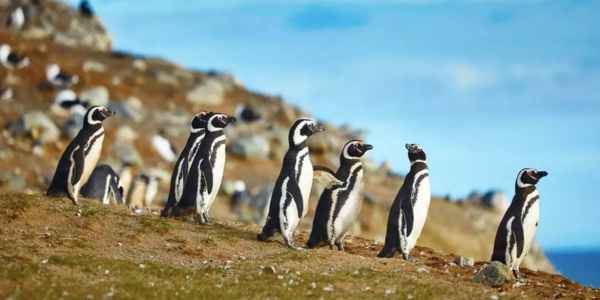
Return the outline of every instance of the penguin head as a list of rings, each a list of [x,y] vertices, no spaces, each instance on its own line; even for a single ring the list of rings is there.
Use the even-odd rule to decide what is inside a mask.
[[[419,144],[406,144],[405,146],[408,151],[408,157],[410,162],[412,163],[416,161],[426,161],[427,158],[425,153]]]
[[[368,151],[374,148],[371,144],[366,144],[359,140],[350,140],[345,144],[343,148],[342,155],[343,159],[354,160],[359,159]]]
[[[8,57],[11,51],[11,47],[10,46],[6,44],[2,44],[0,47],[0,58],[3,60],[7,60]]]
[[[207,120],[208,122],[209,113],[204,111],[203,111],[194,116],[191,122],[191,129],[190,129],[192,133],[195,133],[206,128]]]
[[[85,120],[84,127],[87,126],[92,126],[101,124],[105,119],[110,117],[114,115],[114,112],[113,112],[106,107],[104,106],[93,106],[88,109],[88,110],[85,116]]]
[[[521,170],[520,170],[517,177],[517,181],[516,183],[518,187],[527,187],[535,185],[539,182],[540,179],[548,175],[548,172],[544,171],[540,171],[536,169],[530,168],[525,168]]]
[[[210,132],[215,132],[223,130],[226,127],[230,124],[234,123],[236,120],[236,118],[222,113],[207,113],[209,114],[205,117],[207,118],[206,125],[206,129]]]
[[[288,138],[290,147],[293,147],[301,145],[312,135],[325,130],[323,126],[313,119],[307,118],[300,118],[294,122],[290,129],[289,136]]]
[[[57,76],[60,72],[60,67],[56,64],[51,64],[46,67],[46,74],[47,78],[53,78]]]

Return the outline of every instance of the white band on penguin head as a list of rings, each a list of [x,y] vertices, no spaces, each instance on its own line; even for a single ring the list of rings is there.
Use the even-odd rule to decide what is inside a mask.
[[[94,113],[101,109],[101,107],[96,107],[92,109],[91,109],[88,114],[87,117],[87,123],[91,125],[101,124],[103,122],[99,120],[94,120],[93,117]]]

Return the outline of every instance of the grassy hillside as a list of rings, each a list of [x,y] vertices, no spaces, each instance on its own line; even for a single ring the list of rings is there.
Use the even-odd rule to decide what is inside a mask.
[[[325,248],[312,251],[296,251],[285,248],[279,240],[268,243],[258,243],[255,239],[258,227],[218,221],[213,226],[202,226],[179,220],[166,220],[153,216],[132,216],[123,207],[104,207],[85,199],[81,207],[74,207],[68,199],[50,199],[38,195],[6,194],[0,196],[0,298],[5,299],[129,299],[150,297],[162,299],[267,298],[337,298],[356,299],[369,297],[380,298],[386,296],[396,299],[487,299],[497,295],[500,299],[532,298],[547,299],[553,297],[584,298],[600,297],[600,291],[580,286],[558,275],[523,270],[527,279],[525,283],[495,289],[470,282],[480,265],[462,268],[452,264],[453,258],[422,247],[415,249],[416,262],[405,262],[400,259],[379,259],[374,256],[382,246],[361,238],[353,238],[347,246],[347,254]],[[298,238],[305,241],[307,232],[302,232]]]

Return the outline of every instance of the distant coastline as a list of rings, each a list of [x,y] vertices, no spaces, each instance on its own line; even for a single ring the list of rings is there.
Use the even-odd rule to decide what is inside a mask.
[[[600,288],[600,249],[571,249],[566,248],[562,249],[550,249],[545,252],[558,271],[572,280],[583,285],[590,286],[596,288]]]

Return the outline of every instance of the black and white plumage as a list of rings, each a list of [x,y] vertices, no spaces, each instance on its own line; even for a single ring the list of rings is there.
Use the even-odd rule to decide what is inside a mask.
[[[109,109],[103,106],[94,106],[89,109],[84,117],[84,125],[77,135],[68,146],[62,155],[58,163],[56,170],[49,188],[46,195],[57,197],[68,196],[77,206],[80,189],[87,182],[99,159],[100,158],[104,136],[104,129],[101,123],[106,119],[114,114]]]
[[[313,225],[307,245],[308,248],[313,248],[319,246],[324,243],[328,243],[332,249],[335,244],[338,250],[343,251],[344,247],[343,241],[347,232],[355,222],[358,217],[361,206],[361,199],[363,168],[361,158],[365,153],[373,148],[372,145],[365,144],[357,140],[351,140],[344,145],[340,159],[340,165],[336,173],[333,174],[338,182],[324,189],[317,205],[313,222]]]
[[[11,47],[7,44],[2,44],[0,47],[0,62],[5,68],[10,69],[20,69],[29,66],[30,62],[29,58],[12,51]]]
[[[128,194],[127,203],[128,206],[131,211],[137,214],[141,214],[146,210],[150,210],[153,202],[158,192],[158,188],[160,182],[158,177],[147,174],[142,174],[135,177],[132,182],[131,188]]]
[[[287,245],[292,248],[298,249],[294,244],[294,236],[295,230],[301,220],[307,212],[310,193],[312,187],[313,173],[313,168],[306,140],[312,135],[325,129],[313,119],[303,118],[296,121],[291,127],[288,138],[289,148],[284,157],[281,171],[276,181],[271,197],[268,216],[266,222],[257,238],[259,241],[265,241],[272,237],[275,233],[281,233]]]
[[[105,205],[112,204],[124,204],[123,189],[120,185],[118,174],[108,165],[100,165],[95,168],[86,184],[81,188],[81,195],[87,198],[98,199]]]
[[[7,18],[5,23],[7,28],[15,30],[21,30],[25,24],[26,22],[26,16],[23,7],[17,7],[15,10],[10,13]]]
[[[77,113],[78,114],[84,115],[87,110],[89,103],[82,101],[73,90],[62,90],[55,95],[54,101],[54,105],[51,110],[58,115],[67,116]]]
[[[505,264],[519,277],[519,267],[525,256],[528,252],[533,241],[539,222],[539,202],[540,198],[536,186],[540,179],[548,175],[547,171],[539,171],[535,169],[525,168],[518,173],[515,185],[515,195],[508,209],[504,215],[501,221],[496,234],[491,260],[501,262]]]
[[[223,176],[226,157],[226,137],[223,131],[226,126],[235,122],[236,118],[220,113],[211,113],[206,116],[205,134],[197,153],[193,159],[184,186],[181,198],[173,211],[175,216],[184,213],[192,207],[196,207],[196,213],[201,224],[206,224],[210,223],[209,212],[220,188]]]
[[[94,17],[95,14],[93,9],[90,3],[86,0],[82,0],[79,4],[79,12],[82,16],[90,18]]]
[[[46,67],[46,78],[48,82],[52,85],[56,87],[63,88],[67,88],[78,83],[80,78],[76,75],[72,75],[62,71],[60,67],[56,64],[51,64]]]
[[[153,135],[151,139],[151,143],[154,149],[159,155],[162,159],[168,162],[174,162],[177,158],[176,154],[176,150],[172,143],[166,136],[164,130],[159,130],[159,132]]]
[[[247,123],[250,123],[258,121],[262,119],[262,116],[253,108],[249,106],[245,105],[238,105],[235,110],[235,116],[239,121]]]
[[[393,203],[389,214],[384,249],[377,255],[380,257],[393,257],[396,252],[400,251],[404,259],[409,260],[410,256],[410,252],[415,246],[423,228],[426,220],[431,199],[431,191],[429,177],[429,170],[426,161],[426,155],[419,145],[413,144],[407,144],[408,156],[411,166],[410,170],[405,179]]]
[[[185,145],[176,162],[172,173],[168,198],[165,206],[161,213],[161,216],[166,217],[170,216],[172,208],[177,205],[182,195],[186,179],[193,160],[200,148],[201,144],[206,132],[206,122],[207,124],[209,114],[206,112],[200,112],[199,114],[195,115],[191,122],[190,134]]]

